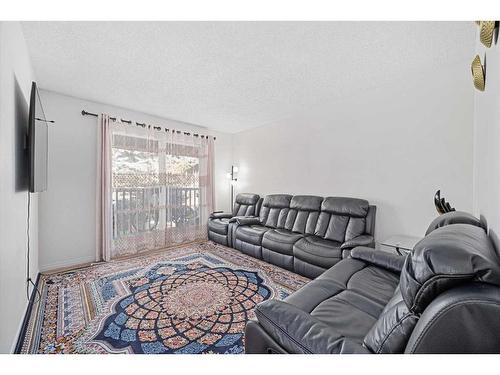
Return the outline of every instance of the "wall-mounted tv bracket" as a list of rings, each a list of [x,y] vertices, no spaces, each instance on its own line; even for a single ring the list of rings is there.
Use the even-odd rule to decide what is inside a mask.
[[[35,118],[35,120],[47,123],[54,124],[55,124],[55,121],[53,120],[46,120],[39,118]],[[24,149],[26,150],[28,148],[29,140],[29,136],[27,133],[24,142]]]
[[[35,118],[35,120],[40,121],[47,123],[55,123],[55,121],[53,120],[47,120],[39,118]]]
[[[35,120],[47,123],[48,124],[54,124],[57,123],[53,120],[45,120],[42,118],[35,117]],[[26,150],[30,141],[29,139],[29,135],[27,133],[26,136],[24,139],[24,149]]]

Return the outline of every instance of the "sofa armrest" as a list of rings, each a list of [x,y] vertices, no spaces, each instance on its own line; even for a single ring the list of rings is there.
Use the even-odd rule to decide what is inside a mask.
[[[350,240],[344,242],[341,246],[341,250],[347,249],[351,249],[358,246],[363,246],[374,247],[374,237],[368,234],[364,234],[359,236],[355,237]]]
[[[225,213],[222,211],[217,211],[210,214],[210,219],[216,219],[227,218],[231,218],[233,215],[230,213]]]
[[[251,219],[255,218],[258,219],[257,217],[253,216],[234,216],[230,218],[229,222],[231,223],[235,223],[240,219],[253,218]]]
[[[483,283],[467,283],[442,293],[430,303],[420,317],[406,345],[405,353],[434,353],[445,354],[449,353],[458,354],[464,353],[477,354],[500,353],[500,338],[498,334],[500,327],[500,287]]]
[[[403,256],[367,247],[360,246],[353,249],[350,255],[352,258],[361,260],[375,265],[386,269],[393,272],[400,273],[404,265],[405,257]]]
[[[259,323],[268,334],[281,346],[290,353],[316,353],[320,354],[337,353],[370,353],[370,351],[361,344],[346,338],[324,323],[313,317],[309,314],[292,305],[282,301],[274,300],[268,300],[256,306],[255,312]]]
[[[230,220],[230,222],[237,222],[239,226],[240,225],[253,225],[260,224],[260,221],[258,217],[253,217],[237,216]]]

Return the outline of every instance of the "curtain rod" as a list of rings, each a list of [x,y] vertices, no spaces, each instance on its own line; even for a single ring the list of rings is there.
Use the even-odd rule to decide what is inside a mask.
[[[179,130],[164,128],[157,126],[148,125],[145,123],[134,122],[137,127],[138,126],[145,128],[147,125],[149,129],[150,128],[152,127],[156,130],[160,130],[159,131],[163,129],[167,132],[170,131],[180,133],[182,132]],[[98,114],[89,112],[85,110],[81,111],[82,116],[91,116],[98,117]],[[206,135],[201,135],[196,133],[192,133],[184,131],[183,133],[186,135],[192,135],[196,137],[200,136],[202,138],[206,137],[207,138],[210,136]],[[120,121],[124,123],[131,124],[133,123],[133,121],[129,120],[120,119]],[[117,117],[110,117],[110,120],[115,121],[117,121]],[[216,137],[213,137],[214,140],[216,140]]]

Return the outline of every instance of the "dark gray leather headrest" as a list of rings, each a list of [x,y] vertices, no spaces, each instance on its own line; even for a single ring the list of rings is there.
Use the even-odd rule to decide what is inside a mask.
[[[259,199],[259,195],[250,193],[241,193],[237,195],[235,199],[236,203],[243,205],[255,205]]]
[[[431,301],[441,293],[462,283],[470,281],[483,282],[500,286],[500,259],[491,241],[486,233],[482,228],[466,224],[453,224],[436,229],[415,245],[413,253],[407,257],[401,274],[400,283],[401,292],[408,309],[414,313],[421,313]]]
[[[368,201],[362,199],[341,197],[325,197],[321,205],[321,210],[333,214],[342,215],[354,217],[366,217],[369,207]]]
[[[273,195],[269,195],[265,196],[264,200],[262,205],[265,207],[276,208],[287,208],[289,207],[292,196],[291,195],[283,194],[271,194]]]
[[[323,198],[318,196],[296,195],[291,199],[290,206],[291,209],[301,210],[308,211],[319,211],[323,200]]]
[[[434,230],[441,227],[452,224],[467,224],[476,226],[484,228],[484,226],[479,219],[469,213],[460,211],[453,211],[441,215],[434,219],[429,226],[426,232],[426,236]]]

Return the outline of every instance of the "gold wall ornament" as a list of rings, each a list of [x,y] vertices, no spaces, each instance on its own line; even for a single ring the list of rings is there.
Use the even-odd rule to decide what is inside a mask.
[[[485,89],[485,75],[484,68],[481,62],[480,56],[478,55],[477,54],[471,64],[471,69],[475,88],[479,90],[480,91],[484,91]]]
[[[490,48],[492,44],[495,29],[496,23],[496,21],[479,21],[480,35],[480,40],[485,47]]]

